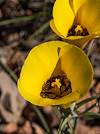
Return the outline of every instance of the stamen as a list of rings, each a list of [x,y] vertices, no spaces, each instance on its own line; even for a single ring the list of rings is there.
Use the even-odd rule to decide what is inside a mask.
[[[67,95],[72,92],[71,83],[65,74],[63,72],[63,75],[58,75],[57,77],[53,77],[46,81],[48,82],[44,83],[43,88],[42,86],[42,90],[40,94],[41,97],[44,98],[57,99]]]
[[[83,31],[83,29],[81,25],[77,25],[76,29],[75,27],[75,32],[78,33],[78,32],[82,33]]]
[[[85,27],[84,29],[81,25],[73,25],[69,31],[68,34],[68,36],[84,36],[89,35],[88,31]]]
[[[57,86],[59,89],[61,86],[60,79],[57,79],[56,77],[55,82],[52,82],[51,85],[52,87]]]

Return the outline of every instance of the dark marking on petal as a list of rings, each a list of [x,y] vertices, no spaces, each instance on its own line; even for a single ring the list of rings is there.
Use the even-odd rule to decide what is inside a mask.
[[[57,49],[58,57],[61,49],[59,46]]]
[[[69,29],[67,37],[70,36],[84,36],[89,35],[89,34],[88,30],[80,25],[74,25]],[[82,31],[78,30],[76,33],[75,29],[78,27],[76,26],[80,26],[82,29]]]
[[[43,84],[41,93],[40,94],[41,97],[43,98],[58,99],[71,93],[72,92],[71,83],[69,79],[67,77],[65,73],[62,73],[62,75],[59,75],[55,77],[51,77],[48,81],[47,79],[47,82]],[[58,81],[62,84],[61,85],[59,88],[56,84],[52,86],[52,82],[53,84],[58,78],[60,80]]]

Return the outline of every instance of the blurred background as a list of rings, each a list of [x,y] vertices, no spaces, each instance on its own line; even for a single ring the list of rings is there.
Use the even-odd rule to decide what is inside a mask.
[[[57,130],[59,126],[59,121],[60,121],[54,108],[50,106],[46,107],[37,107],[27,102],[21,97],[19,93],[16,85],[20,72],[22,66],[27,55],[32,48],[40,43],[51,40],[61,39],[55,35],[52,31],[49,26],[49,22],[52,17],[52,11],[54,0],[0,0],[0,134],[57,134]],[[94,67],[94,79],[89,92],[84,98],[86,98],[95,95],[100,94],[100,38],[94,40],[94,46],[92,52],[88,55]],[[76,134],[100,134],[100,118],[82,118],[77,121]],[[100,105],[98,99],[98,105],[95,106],[96,100],[88,103],[81,108],[78,112],[83,111],[93,106],[92,112],[100,113]],[[87,52],[87,46],[84,51]]]

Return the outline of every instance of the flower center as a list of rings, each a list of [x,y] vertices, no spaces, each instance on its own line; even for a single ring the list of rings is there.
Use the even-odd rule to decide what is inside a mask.
[[[47,81],[47,82],[43,84],[41,93],[40,94],[41,97],[43,98],[58,99],[71,93],[72,92],[71,83],[65,74],[61,75],[59,75],[55,77],[53,77],[48,80]]]
[[[61,87],[61,83],[59,78],[58,80],[56,77],[55,82],[52,82],[51,85],[53,87],[57,86],[59,89]]]
[[[88,31],[85,27],[84,29],[81,25],[73,25],[69,31],[68,34],[68,36],[84,36],[89,35]]]

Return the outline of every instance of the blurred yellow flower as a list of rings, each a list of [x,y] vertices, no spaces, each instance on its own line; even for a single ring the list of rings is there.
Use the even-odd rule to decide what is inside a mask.
[[[33,48],[26,59],[21,71],[20,77],[18,81],[18,88],[21,95],[27,100],[32,103],[36,105],[42,106],[51,105],[64,105],[64,104],[68,105],[75,101],[76,101],[85,94],[88,90],[90,86],[93,76],[93,70],[90,62],[88,58],[84,52],[79,48],[73,45],[64,42],[58,41],[50,41],[37,46]]]
[[[91,39],[96,37],[100,35],[100,0],[56,0],[53,9],[53,18],[50,23],[50,25],[52,29],[56,34],[65,39],[66,39],[67,42],[76,44],[77,45],[81,47],[87,41],[91,40]]]

